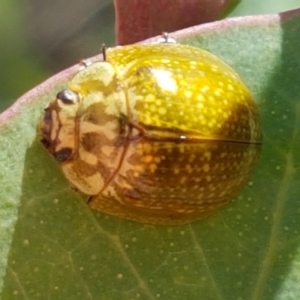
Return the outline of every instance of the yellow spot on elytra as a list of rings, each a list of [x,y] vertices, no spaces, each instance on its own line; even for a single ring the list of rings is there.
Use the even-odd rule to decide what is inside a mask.
[[[204,86],[200,88],[200,91],[203,93],[207,93],[205,92],[209,91],[210,87],[209,89],[209,86]]]
[[[197,108],[201,109],[205,106],[204,105],[203,103],[197,103]]]
[[[144,162],[147,163],[151,162],[153,160],[153,156],[151,155],[146,155],[143,159]]]
[[[179,174],[180,170],[177,166],[176,169],[175,167],[173,171],[175,175]]]
[[[180,184],[182,184],[186,183],[186,182],[188,178],[185,176],[180,179]]]
[[[161,115],[165,115],[167,111],[166,110],[164,107],[160,107],[158,110],[158,113]]]
[[[208,174],[205,178],[207,179],[205,180],[209,182],[210,180],[211,182],[212,177],[209,175]]]
[[[155,157],[154,160],[156,164],[157,162],[157,164],[161,162],[161,158],[159,157]],[[163,159],[163,158],[162,157],[162,159]]]
[[[144,145],[144,149],[145,153],[149,153],[152,149],[152,145],[149,143],[145,143]]]
[[[222,152],[220,156],[222,158],[226,157],[227,156],[227,152]]]
[[[203,102],[202,101],[204,100],[204,96],[202,94],[198,94],[196,100]]]
[[[232,85],[230,84],[228,84],[227,88],[229,89],[227,90],[233,91],[234,89]]]
[[[210,151],[205,151],[204,153],[204,157],[208,160],[212,159],[211,158],[211,154],[212,155]]]
[[[144,171],[144,168],[140,165],[135,165],[134,167],[134,171],[138,172],[139,173]]]
[[[206,172],[208,172],[210,169],[210,165],[209,164],[205,164],[203,167],[203,171]]]
[[[193,169],[191,165],[189,164],[186,165],[186,170],[188,173],[192,173],[193,171]]]
[[[191,98],[193,94],[193,92],[189,90],[186,90],[184,93],[185,97],[187,98]]]
[[[155,101],[156,97],[152,94],[147,94],[144,99],[145,103],[150,102],[150,103]]]
[[[150,172],[153,173],[156,171],[157,167],[157,165],[155,164],[151,164],[150,167]]]

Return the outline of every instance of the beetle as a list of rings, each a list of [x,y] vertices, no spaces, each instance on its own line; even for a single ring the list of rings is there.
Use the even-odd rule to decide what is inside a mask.
[[[75,75],[68,83],[68,87],[58,93],[56,97],[45,110],[44,115],[39,125],[42,143],[60,164],[63,173],[72,186],[90,197],[88,203],[91,208],[115,216],[144,223],[162,225],[172,225],[188,223],[203,218],[215,212],[231,200],[246,183],[258,160],[262,141],[262,133],[258,109],[248,89],[235,71],[219,58],[204,50],[192,46],[175,43],[165,36],[162,42],[124,46],[104,50],[104,61],[98,61],[86,66]]]

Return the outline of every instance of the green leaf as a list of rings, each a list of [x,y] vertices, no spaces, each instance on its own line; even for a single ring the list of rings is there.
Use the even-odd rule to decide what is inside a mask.
[[[300,293],[300,184],[300,69],[299,48],[300,10],[280,15],[232,19],[179,32],[174,35],[179,41],[207,49],[221,57],[236,69],[251,90],[260,108],[264,134],[263,150],[259,164],[251,180],[236,199],[224,209],[207,219],[184,226],[168,227],[150,226],[118,219],[90,210],[85,203],[86,198],[71,189],[62,175],[57,164],[46,152],[40,144],[36,135],[36,126],[44,108],[69,77],[77,70],[76,66],[51,79],[27,94],[14,106],[0,117],[0,183],[0,212],[1,216],[0,269],[2,299],[135,299],[229,299],[300,299]]]

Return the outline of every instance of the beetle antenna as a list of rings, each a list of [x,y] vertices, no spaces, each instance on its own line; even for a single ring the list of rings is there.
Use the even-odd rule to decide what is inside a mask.
[[[106,61],[106,46],[104,43],[102,46],[102,49],[103,61]]]

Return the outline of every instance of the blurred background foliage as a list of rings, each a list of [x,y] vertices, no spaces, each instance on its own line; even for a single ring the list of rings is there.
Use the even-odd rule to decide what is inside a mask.
[[[0,7],[0,111],[5,109],[24,93],[54,74],[74,64],[81,59],[92,56],[99,52],[102,43],[111,46],[115,44],[114,23],[115,18],[113,0],[54,0],[50,1],[34,0],[1,0]],[[280,12],[300,7],[300,0],[243,0],[229,16],[235,16],[272,13]]]

